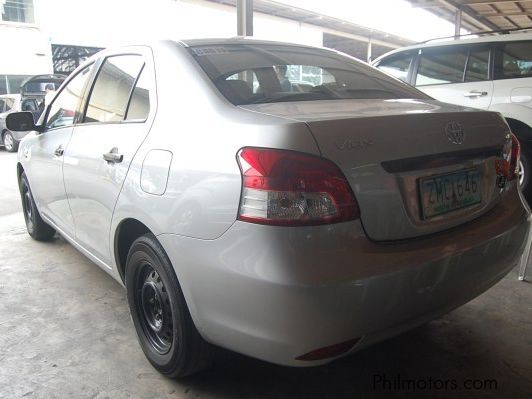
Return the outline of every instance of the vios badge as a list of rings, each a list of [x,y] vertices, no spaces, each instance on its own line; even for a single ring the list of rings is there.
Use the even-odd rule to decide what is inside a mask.
[[[458,144],[456,145],[462,144],[464,137],[464,129],[462,125],[460,123],[456,122],[450,122],[446,124],[445,128],[445,132],[449,141],[454,144]]]

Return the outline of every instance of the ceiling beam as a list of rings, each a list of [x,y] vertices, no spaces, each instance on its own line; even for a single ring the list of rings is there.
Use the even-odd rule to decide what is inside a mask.
[[[523,16],[528,16],[532,15],[532,10],[527,12],[526,11],[522,12],[506,12],[502,11],[490,13],[484,13],[480,14],[481,16],[486,17],[502,17]]]
[[[523,3],[532,3],[532,0],[466,0],[459,3],[464,6],[481,5],[497,4],[510,3],[514,3],[518,2]],[[412,3],[413,8],[440,8],[445,7],[437,0],[432,0],[422,1],[418,0],[418,1]]]
[[[475,1],[480,1],[489,2],[489,0],[468,0],[464,3],[459,3],[454,0],[442,0],[422,1],[419,0],[410,2],[414,8],[437,8],[450,10],[452,14],[452,19],[449,17],[449,21],[454,20],[455,13],[461,10],[462,14],[462,26],[466,25],[476,25],[485,30],[498,30],[499,27],[483,17],[482,15],[468,7],[468,2]],[[511,2],[518,1],[514,0]],[[506,1],[508,0],[501,0]]]
[[[532,0],[466,0],[462,2],[462,4],[467,5],[491,4],[515,3],[518,1],[522,3],[523,2],[532,2]]]

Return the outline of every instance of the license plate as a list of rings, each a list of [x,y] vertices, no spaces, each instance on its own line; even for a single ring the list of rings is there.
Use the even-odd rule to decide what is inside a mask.
[[[481,175],[478,170],[474,169],[449,174],[420,179],[419,183],[420,191],[422,215],[423,219],[425,219],[440,215],[477,204],[481,202]]]

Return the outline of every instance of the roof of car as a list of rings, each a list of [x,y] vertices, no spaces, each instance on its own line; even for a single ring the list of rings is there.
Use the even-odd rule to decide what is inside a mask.
[[[387,56],[405,51],[426,48],[449,46],[456,45],[463,45],[481,43],[506,42],[525,40],[532,40],[532,33],[528,32],[523,32],[519,33],[515,33],[480,37],[454,40],[455,39],[440,40],[442,41],[435,40],[404,47],[391,51],[376,59],[374,63]]]
[[[300,44],[285,42],[275,41],[261,40],[247,37],[239,36],[228,38],[213,38],[191,39],[187,39],[179,41],[184,45],[188,47],[203,46],[215,45],[234,44],[262,44],[277,45],[292,46],[314,48],[319,48],[319,47]]]

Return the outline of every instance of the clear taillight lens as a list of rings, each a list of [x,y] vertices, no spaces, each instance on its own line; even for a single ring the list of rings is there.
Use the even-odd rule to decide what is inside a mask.
[[[510,133],[510,137],[504,148],[503,153],[503,165],[498,167],[498,173],[501,173],[510,181],[514,179],[518,176],[519,168],[520,154],[521,150],[520,148],[520,144],[516,136],[512,133]]]
[[[243,184],[239,215],[240,220],[262,224],[295,226],[300,225],[314,225],[341,222],[360,218],[359,208],[353,193],[344,175],[333,162],[316,156],[284,150],[246,147],[240,150],[237,156],[243,179]]]

